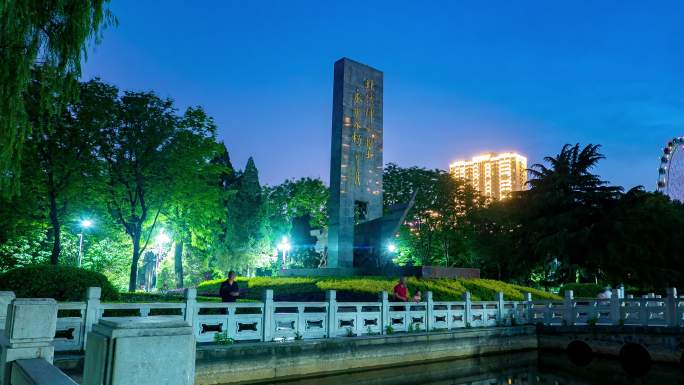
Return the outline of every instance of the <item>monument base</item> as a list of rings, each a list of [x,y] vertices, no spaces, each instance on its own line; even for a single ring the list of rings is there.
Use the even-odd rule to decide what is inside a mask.
[[[277,275],[288,277],[336,277],[359,276],[381,276],[394,277],[403,276],[421,278],[462,278],[469,279],[480,278],[480,270],[473,268],[453,268],[434,266],[412,266],[408,267],[396,266],[392,266],[384,268],[329,268],[289,269],[281,270]]]

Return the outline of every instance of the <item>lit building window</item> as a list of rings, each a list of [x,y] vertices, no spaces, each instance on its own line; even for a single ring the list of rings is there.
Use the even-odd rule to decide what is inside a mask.
[[[519,191],[526,189],[527,177],[527,160],[525,157],[513,152],[507,152],[505,153],[489,153],[473,157],[470,161],[456,161],[450,165],[450,172],[454,177],[467,180],[476,189],[484,195],[493,199],[504,199],[510,196],[510,192]]]

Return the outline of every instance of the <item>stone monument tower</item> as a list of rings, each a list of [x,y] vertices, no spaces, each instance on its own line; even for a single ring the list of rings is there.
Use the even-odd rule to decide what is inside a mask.
[[[343,57],[334,64],[334,72],[330,188],[328,248],[327,268],[354,268],[354,230],[356,225],[382,217],[383,209],[382,185],[383,163],[383,73],[373,68]]]

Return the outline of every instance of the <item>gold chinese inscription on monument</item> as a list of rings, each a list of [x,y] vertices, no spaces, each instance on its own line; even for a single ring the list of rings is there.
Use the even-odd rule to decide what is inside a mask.
[[[352,145],[352,150],[354,154],[354,165],[353,169],[354,175],[353,181],[356,186],[361,186],[361,156],[364,154],[365,159],[372,159],[374,155],[374,148],[376,137],[373,129],[375,113],[375,82],[371,78],[363,81],[363,95],[358,88],[354,91],[352,102],[352,133],[351,137]],[[365,138],[361,133],[361,128],[365,128]],[[362,122],[362,110],[364,114],[364,118]]]

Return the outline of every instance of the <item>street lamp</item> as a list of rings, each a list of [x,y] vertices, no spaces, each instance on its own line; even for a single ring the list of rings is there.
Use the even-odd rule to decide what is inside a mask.
[[[395,253],[397,251],[397,247],[394,243],[390,243],[389,245],[388,243],[387,250],[391,253]]]
[[[281,270],[285,269],[286,260],[286,256],[288,251],[291,250],[291,245],[288,240],[287,236],[283,236],[282,241],[277,245],[277,249],[281,251],[282,251],[282,259]]]
[[[161,247],[162,245],[166,244],[170,241],[170,237],[166,234],[164,229],[162,228],[161,228],[159,233],[156,237],[155,240],[157,244],[157,245]]]
[[[85,229],[90,228],[93,224],[93,222],[89,219],[85,219],[80,222],[80,224],[81,232],[77,235],[79,235],[79,249],[78,258],[77,262],[79,268],[80,266],[81,268],[82,260],[83,238]]]
[[[157,266],[161,260],[162,253],[164,245],[165,245],[170,242],[170,238],[165,232],[164,228],[161,228],[159,233],[155,238],[155,239],[158,249]]]

